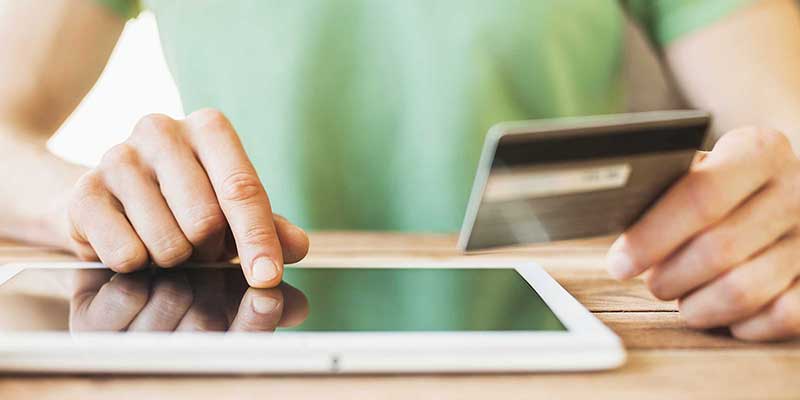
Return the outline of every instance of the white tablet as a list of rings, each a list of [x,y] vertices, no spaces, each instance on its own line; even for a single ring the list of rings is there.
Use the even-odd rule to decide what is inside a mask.
[[[166,270],[147,270],[132,274],[116,274],[95,263],[29,263],[0,265],[0,370],[31,373],[57,372],[144,373],[354,373],[560,371],[609,369],[623,364],[626,355],[619,339],[535,263],[498,259],[476,259],[472,261],[433,261],[357,266],[304,263],[287,269],[283,285],[273,289],[248,288],[237,265],[195,265]]]

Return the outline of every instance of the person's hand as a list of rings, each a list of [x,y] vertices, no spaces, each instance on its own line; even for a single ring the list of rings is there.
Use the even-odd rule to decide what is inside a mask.
[[[785,136],[772,130],[743,128],[724,135],[711,152],[698,159],[688,174],[671,187],[663,197],[613,244],[608,254],[609,272],[617,279],[628,279],[648,270],[647,282],[653,294],[663,300],[679,299],[679,309],[688,325],[696,329],[729,326],[734,337],[747,340],[777,340],[800,335],[800,226],[800,164]]]
[[[132,272],[152,263],[167,269],[188,260],[213,261],[230,258],[238,252],[243,271],[252,287],[275,287],[281,280],[284,263],[298,262],[307,253],[309,242],[305,232],[281,217],[272,213],[268,197],[234,129],[226,118],[218,111],[206,109],[191,114],[183,121],[159,115],[147,116],[141,120],[128,140],[107,152],[98,167],[85,174],[77,183],[72,194],[68,212],[71,246],[81,259],[101,261],[115,272]]]
[[[188,268],[162,271],[144,270],[128,274],[119,274],[108,270],[94,269],[76,271],[73,294],[70,304],[70,330],[74,332],[99,331],[218,331],[269,332],[281,327],[295,326],[304,321],[308,313],[308,303],[304,293],[283,282],[276,288],[261,289],[249,287],[238,270]]]

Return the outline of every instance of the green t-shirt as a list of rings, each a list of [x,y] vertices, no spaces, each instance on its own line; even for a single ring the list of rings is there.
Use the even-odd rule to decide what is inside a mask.
[[[454,232],[461,224],[485,132],[497,121],[620,112],[624,103],[620,72],[623,34],[623,8],[618,1],[589,0],[517,1],[343,0],[339,1],[215,0],[193,1],[159,0],[100,0],[124,16],[133,16],[143,6],[156,14],[166,56],[187,112],[203,107],[215,107],[226,113],[235,125],[268,191],[275,210],[307,229],[369,229]],[[744,0],[632,0],[623,3],[659,46],[715,20],[735,9]]]
[[[485,132],[498,121],[620,112],[625,102],[620,75],[625,7],[659,46],[723,17],[747,0],[632,0],[625,2],[606,0],[435,0],[201,0],[193,1],[161,0],[100,0],[124,16],[134,16],[143,6],[155,13],[167,59],[187,112],[203,107],[215,107],[226,113],[237,129],[271,197],[274,210],[307,229],[364,229],[454,232],[461,224]],[[301,287],[332,286],[355,297],[360,305],[330,318],[363,318],[358,309],[393,307],[381,296],[359,297],[368,286],[371,293],[407,293],[403,307],[415,310],[422,320],[454,308],[453,282],[432,277],[423,282],[393,281],[350,282],[345,279],[315,281],[287,269],[287,280]],[[501,301],[520,313],[517,300],[502,298],[513,282],[482,282],[474,288],[472,311]],[[426,289],[437,296],[417,296]],[[318,320],[321,328],[334,321]]]

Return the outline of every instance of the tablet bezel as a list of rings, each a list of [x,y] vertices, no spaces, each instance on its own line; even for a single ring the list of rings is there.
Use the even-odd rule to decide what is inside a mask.
[[[0,371],[35,372],[107,372],[130,373],[158,372],[179,373],[356,373],[545,371],[593,370],[614,368],[625,363],[625,351],[619,338],[575,299],[535,262],[513,258],[491,257],[467,257],[452,260],[417,258],[409,260],[346,260],[304,261],[291,267],[342,268],[513,268],[530,284],[565,327],[566,331],[389,332],[281,332],[277,334],[241,333],[124,333],[124,339],[117,333],[83,333],[79,336],[56,332],[0,332]],[[27,262],[0,265],[0,285],[25,269],[106,268],[102,264],[87,262]],[[192,267],[219,267],[226,264],[193,264]],[[124,348],[120,347],[120,340],[126,340]]]

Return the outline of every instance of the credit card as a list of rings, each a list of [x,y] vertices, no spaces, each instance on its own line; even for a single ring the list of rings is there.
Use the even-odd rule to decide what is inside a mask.
[[[704,143],[710,122],[710,114],[692,109],[499,123],[492,127],[487,135],[459,239],[459,248],[468,251],[494,247],[590,237],[621,232],[633,223],[677,180],[687,172],[697,151]]]

